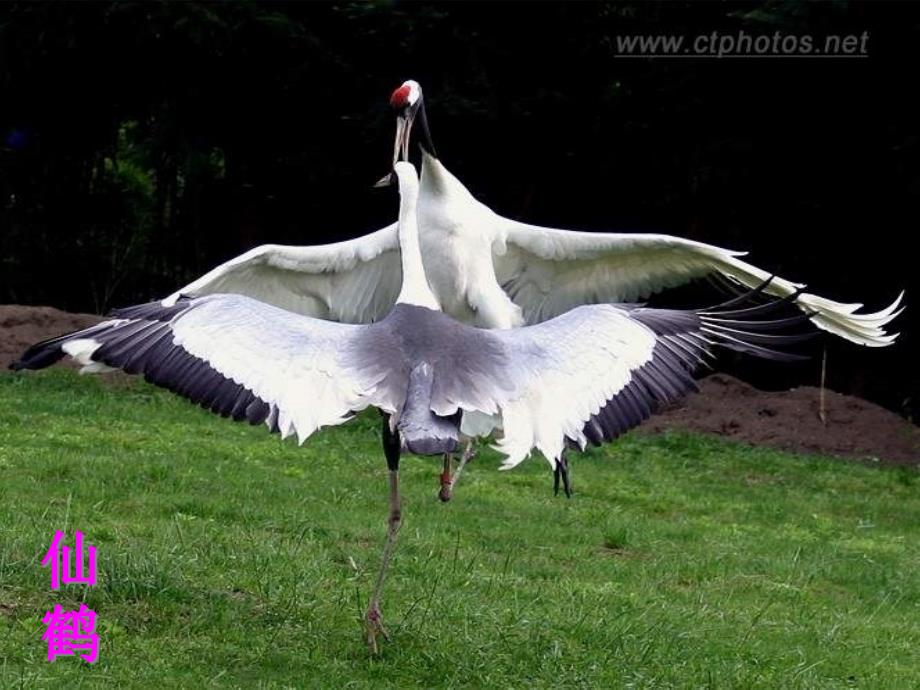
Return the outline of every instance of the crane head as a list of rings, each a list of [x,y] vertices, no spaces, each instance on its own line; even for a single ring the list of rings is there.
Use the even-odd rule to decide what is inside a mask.
[[[407,80],[392,93],[389,102],[396,115],[397,127],[394,145],[394,164],[400,160],[408,160],[411,131],[412,127],[419,112],[423,112],[423,102],[421,86],[415,80]]]
[[[422,93],[420,85],[415,80],[407,80],[393,92],[390,98],[390,104],[398,113],[404,113],[408,110],[418,108],[422,97]]]
[[[421,86],[415,80],[407,80],[392,93],[389,102],[395,113],[397,122],[393,156],[393,165],[402,160],[409,160],[409,149],[411,133],[414,122],[418,119],[424,136],[422,146],[429,154],[434,155],[434,149],[428,127]],[[389,173],[374,186],[387,186],[393,183],[393,176]]]

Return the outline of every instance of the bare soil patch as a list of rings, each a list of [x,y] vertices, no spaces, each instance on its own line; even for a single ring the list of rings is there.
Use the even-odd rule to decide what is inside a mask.
[[[920,429],[895,413],[863,399],[826,390],[825,395],[825,423],[819,417],[820,388],[808,386],[777,392],[761,391],[738,379],[724,374],[713,374],[700,381],[701,394],[690,396],[652,418],[641,427],[643,433],[653,433],[673,428],[713,434],[721,437],[793,452],[832,455],[883,464],[920,467]]]
[[[0,367],[4,369],[30,346],[42,340],[91,326],[101,321],[102,317],[96,315],[66,312],[52,307],[12,305],[0,305]],[[67,364],[73,368],[77,365]]]

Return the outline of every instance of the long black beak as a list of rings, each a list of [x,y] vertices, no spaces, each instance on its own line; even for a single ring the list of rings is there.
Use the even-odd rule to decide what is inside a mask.
[[[408,161],[411,132],[417,110],[413,109],[408,109],[403,113],[397,115],[397,122],[392,163],[393,167],[398,161],[403,160]],[[383,187],[391,185],[395,182],[395,176],[391,171],[377,182],[373,187]]]

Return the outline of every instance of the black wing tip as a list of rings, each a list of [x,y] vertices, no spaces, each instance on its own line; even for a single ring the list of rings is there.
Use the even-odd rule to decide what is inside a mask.
[[[752,299],[762,294],[776,278],[776,274],[772,274],[757,286],[744,290],[743,284],[734,279],[718,274],[718,276],[728,283],[735,295],[732,299],[709,308],[707,311],[722,310],[752,301]]]
[[[8,364],[8,369],[14,371],[43,369],[61,360],[66,355],[59,345],[62,338],[55,338],[50,340],[38,343],[30,347],[17,359]]]
[[[746,318],[765,315],[780,309],[787,304],[794,304],[805,289],[803,285],[784,297],[778,297],[767,295],[766,301],[759,302],[755,299],[762,295],[774,278],[772,275],[767,281],[738,297],[727,302],[704,309],[695,310],[698,315],[720,316],[727,318],[735,317]],[[753,303],[753,306],[738,308],[733,308],[746,303]]]
[[[789,331],[793,327],[809,324],[816,311],[804,308],[797,315],[776,319],[768,319],[764,317],[789,305],[793,305],[804,290],[804,285],[784,297],[769,296],[765,302],[758,302],[756,298],[762,295],[776,277],[775,273],[758,286],[728,302],[695,312],[705,333],[714,339],[711,345],[775,361],[797,362],[810,360],[813,356],[779,350],[773,346],[790,345],[813,340],[822,336],[823,332],[816,328],[806,331]],[[754,306],[744,307],[745,302],[754,302]]]
[[[762,294],[773,280],[773,276],[754,289],[718,307],[700,310],[632,309],[629,316],[653,331],[657,339],[650,360],[632,371],[631,380],[616,393],[584,424],[582,431],[585,440],[595,446],[613,439],[636,426],[667,405],[699,389],[693,375],[701,366],[707,366],[703,356],[714,356],[713,349],[722,348],[772,361],[797,362],[812,360],[813,356],[780,350],[777,346],[791,345],[821,337],[824,333],[815,327],[804,332],[794,327],[806,325],[814,314],[809,310],[793,316],[768,320],[763,317],[772,311],[791,304],[800,291],[783,298],[769,296],[766,302],[755,301],[754,307],[736,309]]]

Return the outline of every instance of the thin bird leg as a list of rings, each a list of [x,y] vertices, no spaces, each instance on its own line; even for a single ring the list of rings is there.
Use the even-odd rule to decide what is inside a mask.
[[[452,467],[452,453],[445,453],[443,459],[443,469],[440,478],[440,482],[441,486],[439,492],[439,499],[444,502],[449,501],[451,497],[450,493],[450,489],[452,482],[452,477],[451,473]]]
[[[474,440],[470,439],[462,454],[456,470],[452,476],[449,474],[449,460],[450,456],[445,456],[445,475],[442,475],[442,486],[439,495],[440,500],[444,502],[451,500],[453,491],[465,466],[476,454]]]
[[[377,634],[382,634],[385,639],[389,641],[389,635],[382,622],[382,618],[379,606],[382,590],[401,524],[401,499],[399,491],[399,479],[398,470],[389,470],[389,511],[387,537],[383,552],[380,570],[366,614],[365,619],[367,642],[373,654],[378,654]]]
[[[563,485],[565,494],[567,498],[571,498],[572,492],[568,463],[563,452],[557,461],[554,470],[554,495],[558,495],[560,486],[560,479]]]

